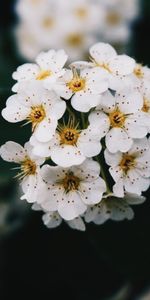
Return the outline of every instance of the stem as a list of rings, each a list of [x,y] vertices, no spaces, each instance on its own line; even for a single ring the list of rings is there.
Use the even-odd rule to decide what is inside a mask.
[[[72,111],[68,106],[67,104],[67,110],[72,117],[74,119],[75,119],[75,115]]]
[[[86,128],[85,117],[84,113],[81,112],[81,118],[83,129],[85,129]]]
[[[107,194],[108,194],[112,193],[110,188],[109,187],[107,180],[107,177],[106,177],[104,169],[101,163],[100,162],[99,158],[97,156],[96,159],[100,166],[100,173],[102,177],[106,184],[106,190]]]

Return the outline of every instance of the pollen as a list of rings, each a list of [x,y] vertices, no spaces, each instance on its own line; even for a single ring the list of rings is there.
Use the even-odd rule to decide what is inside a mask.
[[[73,77],[71,81],[67,83],[67,88],[68,86],[71,91],[75,93],[85,89],[86,83],[86,82],[85,78],[80,77],[75,69],[74,71],[73,69]]]
[[[75,15],[80,19],[85,19],[87,16],[87,12],[86,8],[82,7],[79,8],[75,10]]]
[[[21,164],[20,170],[21,170],[16,176],[17,179],[18,177],[21,181],[24,177],[31,175],[35,175],[36,173],[36,166],[35,162],[31,160],[31,159],[27,157]]]
[[[144,103],[142,109],[142,111],[147,113],[150,112],[150,100],[149,100],[145,98],[144,99]]]
[[[54,23],[54,20],[53,19],[49,17],[45,17],[43,20],[42,24],[45,29],[51,29],[49,28],[53,27]]]
[[[121,19],[120,15],[118,13],[114,12],[113,13],[112,11],[108,13],[106,19],[106,20],[109,25],[118,25],[120,23]]]
[[[116,110],[114,111],[109,114],[109,118],[111,126],[114,127],[123,127],[125,122],[126,117],[125,116],[123,113],[118,110]]]
[[[60,145],[69,145],[76,146],[78,139],[80,135],[80,130],[78,128],[78,124],[75,125],[74,122],[74,120],[70,119],[67,125],[61,126],[60,124],[58,127],[58,131],[60,139]]]
[[[99,67],[104,69],[110,73],[112,73],[111,69],[110,68],[108,63],[103,63],[105,62],[101,63],[99,61],[99,63],[95,61],[92,57],[90,57],[90,61],[92,61],[92,63],[96,66],[94,67]]]
[[[44,107],[41,105],[39,106],[33,106],[31,109],[31,111],[27,119],[28,119],[29,123],[31,122],[32,124],[32,129],[34,130],[37,125],[44,119],[46,115]]]
[[[119,165],[122,170],[125,172],[123,173],[126,173],[131,169],[135,167],[135,157],[131,155],[125,154],[124,154],[122,159]]]
[[[62,184],[60,185],[63,185],[65,192],[68,193],[72,191],[78,190],[80,182],[80,179],[76,176],[72,173],[74,172],[69,172],[62,180],[60,183]]]
[[[72,47],[77,47],[82,45],[83,43],[84,38],[83,35],[82,35],[78,33],[71,33],[73,34],[69,34],[66,39],[66,44]]]
[[[37,75],[36,80],[44,80],[45,79],[53,74],[52,71],[48,70],[43,70]]]
[[[134,75],[140,79],[142,79],[144,77],[144,73],[142,69],[142,65],[141,64],[137,64],[137,65],[134,70]]]

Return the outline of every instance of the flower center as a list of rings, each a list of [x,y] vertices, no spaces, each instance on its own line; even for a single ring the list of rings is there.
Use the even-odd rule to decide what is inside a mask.
[[[101,63],[99,61],[99,63],[95,61],[95,59],[91,57],[90,58],[91,62],[92,60],[92,64],[93,62],[96,67],[100,67],[104,69],[110,73],[112,73],[111,69],[110,68],[108,63],[103,63],[105,62]]]
[[[140,79],[142,79],[144,77],[144,73],[142,69],[142,65],[138,64],[135,68],[134,71],[134,75]]]
[[[18,173],[15,177],[20,179],[21,180],[25,177],[31,175],[35,175],[36,173],[36,167],[37,169],[35,162],[31,160],[31,159],[27,157],[22,163],[21,161],[21,168],[20,166],[21,172]]]
[[[121,20],[121,18],[119,14],[115,12],[109,12],[107,15],[106,20],[109,25],[117,25]]]
[[[31,111],[28,117],[29,122],[33,123],[32,124],[32,129],[34,130],[35,128],[38,124],[39,123],[44,119],[46,115],[45,110],[41,104],[40,106],[36,106],[31,108]]]
[[[84,90],[86,82],[86,80],[78,75],[77,71],[75,70],[77,69],[73,69],[72,71],[73,73],[73,77],[71,81],[66,84],[69,89],[73,91],[72,92],[76,93],[77,92],[82,91],[80,90]]]
[[[59,133],[60,137],[60,144],[70,145],[75,146],[79,137],[80,134],[78,129],[70,128],[66,128],[62,129]]]
[[[69,34],[66,39],[66,43],[70,46],[73,47],[77,47],[82,45],[83,43],[83,39],[84,41],[83,35],[82,35],[78,33],[71,33],[73,34]]]
[[[131,155],[125,154],[124,154],[122,159],[119,165],[124,172],[125,173],[126,173],[131,169],[135,167],[135,157]]]
[[[124,114],[119,111],[120,110],[116,110],[112,112],[109,114],[109,119],[112,127],[123,127],[125,120],[126,119]]]
[[[150,101],[148,99],[144,98],[144,105],[143,103],[142,111],[147,113],[150,112]]]
[[[80,183],[80,179],[73,174],[73,172],[69,172],[64,178],[61,183],[62,184],[64,188],[66,193],[69,193],[71,191],[79,190],[78,189]]]
[[[52,71],[48,70],[43,70],[37,75],[36,80],[44,80],[45,79],[53,74]]]
[[[53,19],[49,17],[45,17],[43,20],[42,24],[45,29],[49,29],[49,28],[53,27],[54,23],[54,20]]]
[[[80,19],[82,19],[86,18],[87,14],[87,12],[86,8],[82,7],[79,8],[75,10],[75,15]]]

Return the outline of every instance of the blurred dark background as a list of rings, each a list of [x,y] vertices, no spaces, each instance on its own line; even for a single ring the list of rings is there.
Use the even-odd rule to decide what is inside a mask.
[[[85,233],[78,232],[70,229],[64,223],[60,228],[49,230],[42,225],[41,212],[31,212],[29,204],[21,209],[19,223],[15,223],[18,218],[18,212],[16,208],[13,208],[8,215],[9,228],[6,229],[1,226],[0,235],[0,300],[17,299],[59,299],[59,298],[75,300],[102,300],[112,296],[120,289],[124,286],[129,285],[130,289],[129,294],[126,298],[113,298],[116,300],[132,300],[137,299],[138,295],[150,287],[150,204],[149,193],[147,192],[147,201],[143,204],[134,208],[135,214],[134,220],[117,223],[110,221],[101,226],[96,226],[89,224]],[[11,93],[11,87],[13,83],[11,75],[18,65],[26,61],[17,56],[13,33],[13,27],[16,22],[14,7],[15,0],[1,0],[0,13],[0,104],[1,110],[5,105],[5,101]],[[128,53],[132,55],[139,62],[150,66],[150,0],[141,0],[141,14],[137,21],[133,23],[133,35],[129,45]],[[16,195],[16,183],[12,178],[13,174],[10,171],[11,166],[1,160],[0,177],[0,204],[12,204]],[[0,124],[1,131],[0,142],[1,145],[8,140],[14,140],[23,144],[28,139],[29,135],[27,127],[22,127],[8,123],[0,117]],[[20,205],[25,206],[22,201]]]

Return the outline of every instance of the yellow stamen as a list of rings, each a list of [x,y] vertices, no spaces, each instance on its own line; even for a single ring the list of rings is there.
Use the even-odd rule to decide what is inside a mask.
[[[82,7],[75,10],[75,15],[80,19],[85,19],[87,16],[87,12],[86,8]]]
[[[45,17],[42,23],[43,27],[47,29],[48,29],[52,28],[54,24],[54,20],[53,19],[49,17]]]
[[[66,44],[72,47],[77,47],[82,45],[83,43],[84,38],[83,35],[82,35],[78,33],[71,33],[73,34],[69,34],[66,39]]]
[[[142,111],[147,113],[150,112],[150,100],[149,100],[145,98],[144,99],[144,103],[142,109]]]
[[[43,80],[52,75],[53,74],[52,71],[48,70],[44,70],[42,71],[37,75],[36,80]]]
[[[142,67],[142,65],[141,64],[137,64],[137,65],[134,70],[134,75],[138,77],[140,79],[142,79],[144,77],[144,73]]]
[[[60,124],[58,127],[58,131],[60,139],[60,144],[63,145],[70,145],[75,146],[77,143],[78,139],[80,135],[80,130],[78,128],[78,124],[76,124],[75,126],[73,118],[72,120],[71,118],[68,122],[68,123],[66,126],[65,124],[61,126]]]
[[[73,77],[71,81],[67,83],[67,87],[69,87],[69,89],[70,89],[75,93],[85,89],[85,86],[86,82],[85,78],[80,77],[75,69],[73,69]]]
[[[109,25],[118,25],[118,22],[119,24],[121,20],[121,16],[116,12],[111,11],[107,14],[106,21]]]
[[[59,184],[63,185],[64,188],[66,193],[68,193],[72,191],[78,190],[79,185],[80,183],[80,179],[73,174],[73,172],[70,172],[62,179],[63,180],[59,182]]]
[[[131,155],[125,154],[124,154],[122,159],[119,165],[122,170],[125,172],[123,173],[126,173],[131,169],[135,167],[135,157]]]
[[[21,180],[25,177],[31,175],[35,175],[36,173],[36,167],[37,169],[35,162],[30,159],[31,158],[26,157],[26,158],[21,164],[21,168],[20,166],[21,172],[18,173],[15,177],[20,179]]]
[[[41,105],[39,106],[33,106],[31,109],[31,111],[27,119],[28,121],[29,119],[29,124],[31,121],[32,125],[32,129],[34,130],[37,125],[44,119],[46,115],[44,107]]]
[[[118,110],[115,110],[109,114],[109,118],[111,126],[114,127],[123,127],[125,122],[126,117],[125,116],[123,113]]]
[[[100,63],[96,62],[94,58],[90,57],[90,61],[92,61],[92,63],[96,66],[94,67],[98,67],[102,68],[106,70],[110,73],[112,73],[111,69],[110,68],[108,63]]]

